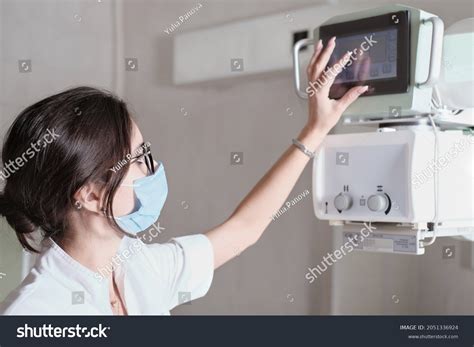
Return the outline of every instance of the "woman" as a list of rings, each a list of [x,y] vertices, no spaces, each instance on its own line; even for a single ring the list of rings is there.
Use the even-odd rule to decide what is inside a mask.
[[[92,88],[80,87],[54,95],[38,102],[22,111],[9,130],[4,144],[2,157],[4,168],[2,177],[6,182],[0,201],[0,211],[14,230],[22,246],[31,252],[39,252],[39,257],[34,267],[19,287],[9,295],[0,308],[0,314],[15,315],[82,315],[169,314],[169,310],[182,303],[204,296],[209,289],[214,270],[256,242],[271,221],[271,217],[283,204],[311,156],[328,132],[338,121],[343,111],[365,91],[367,87],[354,87],[338,100],[329,100],[328,91],[335,78],[335,74],[320,90],[309,98],[309,115],[307,123],[294,143],[252,190],[225,222],[203,234],[175,238],[164,244],[144,244],[136,234],[151,227],[157,235],[156,223],[167,196],[167,185],[163,164],[153,160],[150,146],[145,142],[139,129],[130,116],[125,103],[109,93]],[[335,46],[335,37],[324,47],[320,41],[316,46],[307,71],[309,81],[316,81],[323,73]],[[38,249],[33,245],[31,234],[40,227],[43,238]],[[341,66],[348,62],[347,55],[338,62]]]

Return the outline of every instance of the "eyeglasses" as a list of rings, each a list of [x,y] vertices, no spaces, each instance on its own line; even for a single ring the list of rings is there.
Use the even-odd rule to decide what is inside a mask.
[[[147,144],[143,144],[139,147],[144,151],[136,156],[135,156],[130,159],[130,163],[138,162],[147,164],[146,165],[148,170],[148,174],[154,174],[155,172],[155,167],[153,158],[151,152],[151,148],[149,143],[145,143]]]

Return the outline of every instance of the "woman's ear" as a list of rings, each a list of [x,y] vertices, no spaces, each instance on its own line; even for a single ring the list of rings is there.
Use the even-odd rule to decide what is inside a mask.
[[[97,184],[89,183],[79,189],[74,195],[75,202],[74,204],[77,209],[85,209],[92,212],[98,213],[102,213],[101,207],[102,199],[102,194],[101,190]]]

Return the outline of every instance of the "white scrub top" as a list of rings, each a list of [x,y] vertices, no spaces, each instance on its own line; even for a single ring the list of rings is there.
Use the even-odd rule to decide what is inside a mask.
[[[117,286],[129,315],[169,315],[169,311],[180,304],[202,297],[206,294],[212,281],[214,269],[214,257],[212,245],[206,235],[198,234],[175,238],[164,244],[145,244],[141,240],[124,236],[114,261],[114,268]],[[85,267],[71,257],[52,240],[47,239],[40,255],[31,271],[18,288],[12,292],[0,306],[0,315],[113,315],[109,296],[110,272],[112,266],[94,272]]]

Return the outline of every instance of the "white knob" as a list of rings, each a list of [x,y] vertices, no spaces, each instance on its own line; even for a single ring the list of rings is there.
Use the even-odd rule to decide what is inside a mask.
[[[344,193],[340,193],[340,194],[336,196],[334,200],[334,204],[335,208],[339,211],[343,211],[349,209],[352,205],[352,197],[348,194]]]
[[[367,205],[370,210],[376,212],[383,211],[387,209],[389,202],[387,196],[384,194],[374,194],[376,195],[372,195],[368,198]]]

